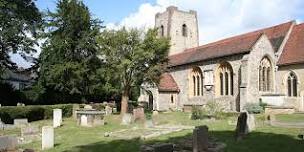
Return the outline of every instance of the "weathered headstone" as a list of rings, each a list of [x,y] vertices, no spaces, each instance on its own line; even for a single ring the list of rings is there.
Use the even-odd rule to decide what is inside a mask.
[[[53,126],[54,128],[59,127],[61,126],[62,120],[62,109],[53,109]]]
[[[80,125],[83,126],[88,126],[88,119],[86,115],[81,115],[80,121]]]
[[[39,134],[39,130],[38,126],[28,126],[26,127],[22,127],[21,130],[21,135],[22,137],[25,136],[31,135],[35,135]]]
[[[113,113],[117,113],[117,108],[115,106],[113,109]]]
[[[122,120],[122,124],[124,125],[128,125],[132,123],[133,118],[131,117],[133,117],[132,114],[127,113],[123,115]]]
[[[25,119],[14,119],[14,125],[18,127],[20,127],[28,125],[28,119],[24,118]]]
[[[85,104],[84,109],[93,109],[91,105],[86,105]]]
[[[206,126],[200,126],[196,127],[193,131],[193,152],[207,152],[208,148],[208,127]]]
[[[134,121],[138,121],[143,122],[145,121],[145,117],[144,108],[140,107],[138,108],[133,109],[133,113]]]
[[[12,151],[16,150],[18,142],[17,138],[16,137],[8,136],[0,136],[0,151]]]
[[[45,149],[53,148],[54,146],[54,128],[51,126],[45,126],[43,127],[42,128],[42,150],[47,150]]]
[[[254,114],[248,114],[247,112],[247,122],[248,132],[251,132],[255,130],[256,128],[255,122],[255,118]]]
[[[110,115],[114,112],[113,111],[112,107],[111,107],[107,105],[105,108],[105,113],[106,115]]]
[[[235,137],[237,141],[242,140],[248,133],[247,118],[247,113],[245,112],[241,112],[243,113],[239,113],[241,114],[239,115],[237,124],[235,133]]]

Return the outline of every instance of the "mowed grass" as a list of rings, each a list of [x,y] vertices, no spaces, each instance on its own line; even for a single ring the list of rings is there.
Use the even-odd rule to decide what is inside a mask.
[[[190,113],[174,112],[170,113],[161,113],[155,117],[153,117],[154,121],[158,124],[187,125],[207,125],[209,128],[210,134],[218,139],[218,140],[227,144],[226,152],[290,152],[288,151],[296,152],[303,152],[304,146],[304,141],[299,140],[296,136],[304,131],[300,129],[291,129],[271,127],[263,123],[260,118],[264,116],[257,116],[258,123],[257,130],[249,134],[244,140],[237,142],[234,139],[234,132],[235,126],[231,125],[228,125],[228,119],[232,120],[236,120],[236,118],[230,118],[223,120],[210,121],[202,120],[190,120]],[[192,133],[192,130],[187,130],[169,134],[148,140],[143,141],[139,139],[121,140],[110,137],[104,137],[104,133],[135,127],[142,127],[137,124],[127,126],[120,125],[120,119],[118,115],[106,117],[107,125],[91,128],[81,127],[76,125],[76,121],[71,118],[65,119],[62,127],[55,129],[55,148],[48,150],[48,152],[128,152],[137,152],[142,144],[161,142],[169,142],[174,143],[181,139],[190,137]],[[22,145],[21,148],[27,148],[34,149],[37,151],[41,151],[41,141],[37,141],[30,144]],[[52,121],[40,121],[32,124],[41,126],[46,125],[51,125]],[[19,134],[16,130],[9,133]],[[131,130],[129,134],[133,134]]]
[[[276,115],[276,120],[286,122],[300,122],[304,123],[304,114],[279,114],[281,115]]]

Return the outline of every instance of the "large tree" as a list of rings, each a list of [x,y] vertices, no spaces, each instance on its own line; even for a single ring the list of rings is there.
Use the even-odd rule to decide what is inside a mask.
[[[2,68],[15,68],[15,63],[10,60],[9,53],[15,53],[19,52],[24,57],[25,53],[30,53],[37,51],[33,48],[37,42],[35,38],[36,36],[36,32],[39,28],[42,22],[41,15],[35,4],[32,0],[0,0],[0,73]]]
[[[147,31],[149,32],[144,33],[136,29],[129,30],[122,28],[121,30],[115,31],[103,31],[100,36],[98,40],[99,44],[101,48],[101,53],[104,58],[106,63],[113,71],[112,77],[121,83],[121,88],[122,97],[121,102],[121,114],[126,113],[128,108],[128,104],[131,88],[134,86],[138,86],[144,82],[154,84],[158,82],[160,75],[166,68],[169,45],[169,39],[162,37],[157,37],[157,29],[151,29]]]
[[[43,46],[42,52],[39,58],[40,63],[39,84],[44,86],[72,96],[80,96],[85,101],[92,93],[98,87],[95,79],[97,69],[99,68],[101,63],[96,54],[98,49],[96,41],[96,37],[98,34],[101,27],[101,22],[92,18],[87,6],[85,6],[83,2],[78,0],[59,0],[57,4],[57,8],[55,12],[48,12],[45,19],[46,21],[45,27],[46,31],[45,35],[46,41]]]

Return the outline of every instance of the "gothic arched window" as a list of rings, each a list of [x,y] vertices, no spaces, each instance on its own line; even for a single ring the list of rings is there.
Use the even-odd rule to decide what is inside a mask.
[[[271,91],[272,85],[272,78],[273,76],[272,71],[273,71],[272,69],[272,65],[270,61],[267,57],[265,57],[261,60],[259,68],[259,90],[262,91]]]
[[[288,96],[291,97],[296,97],[297,95],[297,79],[296,75],[292,72],[290,72],[287,79],[287,88]]]
[[[187,37],[187,26],[188,25],[184,24],[182,26],[182,36]]]
[[[218,83],[216,83],[216,94],[219,95],[223,96],[224,95],[233,95],[233,88],[234,90],[233,83],[233,72],[232,68],[230,64],[225,62],[225,63],[220,64],[220,65],[217,70],[217,76],[216,81],[217,79]]]
[[[191,77],[189,84],[191,85],[189,86],[190,90],[189,91],[191,96],[199,96],[203,95],[203,88],[202,90],[203,85],[202,82],[203,84],[202,77],[202,73],[199,67],[194,67],[196,68],[193,68],[190,74],[190,79]]]

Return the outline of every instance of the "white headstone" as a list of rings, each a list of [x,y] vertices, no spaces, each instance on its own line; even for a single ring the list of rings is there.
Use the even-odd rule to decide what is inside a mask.
[[[88,120],[86,119],[88,119],[86,115],[81,115],[81,123],[80,121],[81,126],[88,126]]]
[[[62,120],[62,109],[53,109],[53,127],[55,128],[61,126]]]
[[[51,126],[45,126],[43,127],[42,128],[42,150],[47,150],[45,149],[53,148],[54,146],[54,128]]]
[[[28,119],[26,118],[24,119],[14,119],[14,125],[18,127],[24,126],[28,125]]]
[[[0,151],[12,151],[16,150],[17,145],[18,141],[16,137],[6,136],[0,136]]]
[[[248,114],[247,112],[247,120],[248,132],[251,132],[256,129],[255,120],[254,114]]]

